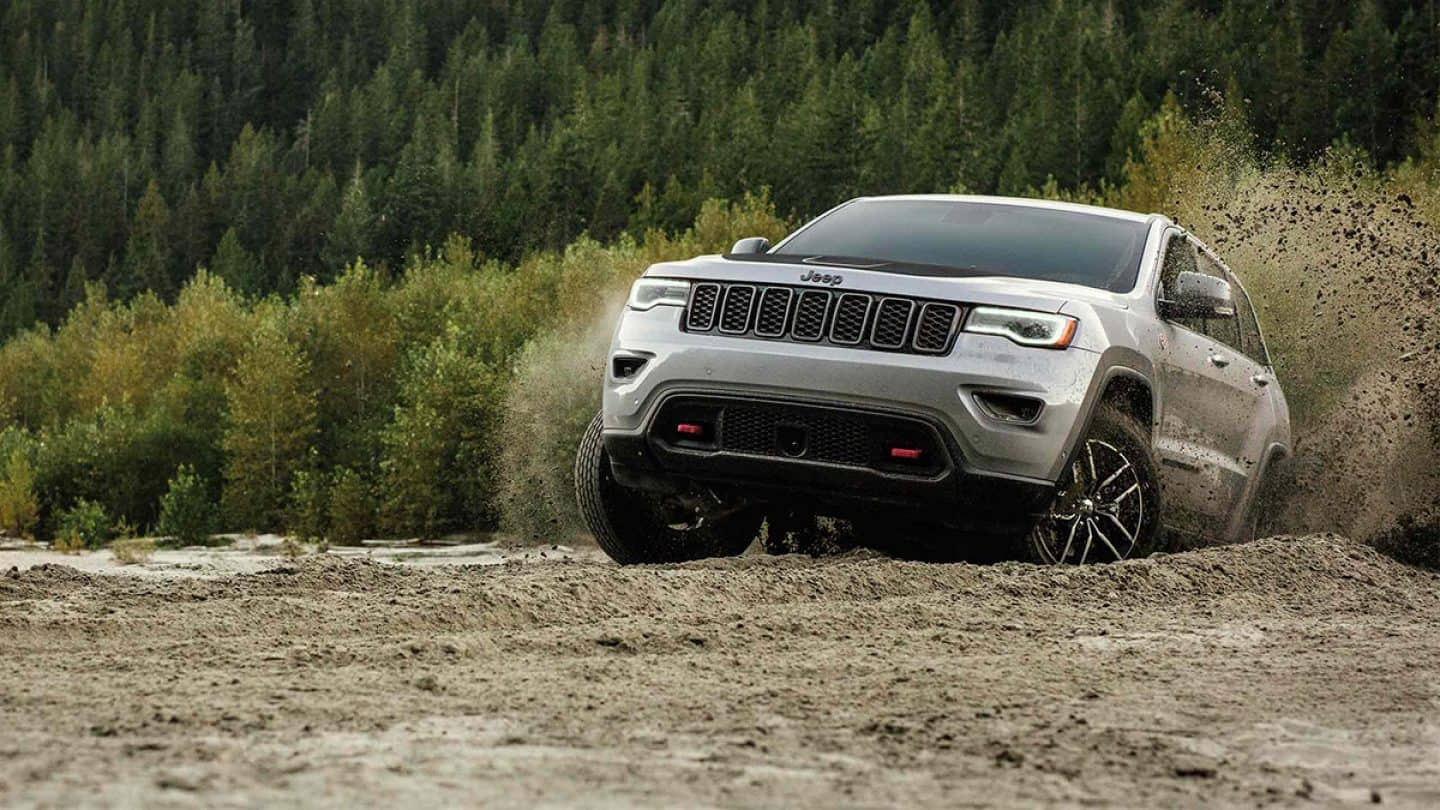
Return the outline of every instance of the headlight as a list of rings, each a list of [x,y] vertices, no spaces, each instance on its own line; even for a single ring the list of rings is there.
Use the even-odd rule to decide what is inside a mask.
[[[648,310],[658,305],[675,306],[685,306],[688,302],[690,283],[686,281],[660,278],[641,278],[633,284],[628,303],[628,308],[636,310]]]
[[[1064,348],[1069,345],[1075,334],[1078,322],[1075,318],[1049,313],[991,307],[978,307],[972,310],[965,323],[963,331],[973,333],[1003,336],[1020,345],[1049,348]]]

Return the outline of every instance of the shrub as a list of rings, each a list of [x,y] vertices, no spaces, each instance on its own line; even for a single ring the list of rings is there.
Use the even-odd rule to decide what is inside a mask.
[[[206,545],[216,528],[216,509],[204,480],[199,477],[189,465],[182,465],[170,480],[167,491],[161,499],[157,532],[164,537],[173,538],[180,545]]]
[[[149,561],[156,547],[155,541],[149,538],[123,537],[111,543],[111,550],[116,560],[125,565],[142,564]]]
[[[287,534],[305,542],[317,542],[327,537],[328,499],[323,474],[311,470],[299,470],[293,475],[286,530]]]
[[[0,484],[0,535],[29,538],[39,516],[39,506],[34,487],[35,475],[28,458],[22,449],[16,448],[10,454],[6,462]]]
[[[82,498],[61,514],[57,526],[56,537],[72,542],[77,541],[86,548],[94,549],[103,546],[110,534],[112,523],[101,504]]]
[[[333,473],[328,505],[329,509],[330,541],[340,545],[357,545],[374,531],[375,512],[371,491],[361,475],[348,468],[340,468]]]
[[[63,536],[57,536],[52,544],[52,549],[60,553],[69,555],[78,554],[86,548],[84,541],[78,534]]]

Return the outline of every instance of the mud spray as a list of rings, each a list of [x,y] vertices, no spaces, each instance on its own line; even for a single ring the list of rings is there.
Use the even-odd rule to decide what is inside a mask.
[[[1440,230],[1406,190],[1359,165],[1332,159],[1305,173],[1285,168],[1258,169],[1251,160],[1224,174],[1209,174],[1197,188],[1179,193],[1176,207],[1181,222],[1215,247],[1246,281],[1260,309],[1261,321],[1295,420],[1295,453],[1268,512],[1270,533],[1336,532],[1376,544],[1407,561],[1440,566],[1440,544],[1435,536],[1440,498],[1440,341],[1436,311],[1440,295]]]

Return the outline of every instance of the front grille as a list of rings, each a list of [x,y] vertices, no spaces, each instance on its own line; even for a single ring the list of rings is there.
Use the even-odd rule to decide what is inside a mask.
[[[765,337],[779,337],[784,335],[788,324],[788,315],[792,293],[790,289],[775,287],[765,289],[761,296],[755,327],[755,334]]]
[[[948,348],[950,339],[959,320],[960,309],[954,305],[934,302],[923,305],[921,309],[919,322],[913,344],[917,351],[925,353],[941,353]]]
[[[904,299],[888,298],[881,301],[877,311],[871,334],[871,343],[877,347],[894,349],[902,347],[909,332],[911,314],[915,307],[914,302]]]
[[[726,288],[724,295],[724,303],[721,311],[719,327],[720,331],[731,334],[742,334],[749,330],[750,316],[756,292],[754,287],[742,285],[732,285]]]
[[[831,293],[824,291],[808,290],[800,293],[792,333],[793,338],[806,341],[819,341],[824,334],[825,323],[831,300]]]
[[[686,323],[688,329],[698,331],[705,331],[712,328],[721,287],[717,284],[699,284],[695,286],[687,312]]]
[[[825,343],[833,345],[922,354],[943,354],[952,347],[963,312],[959,304],[853,292],[843,292],[781,286],[705,282],[695,284],[682,326],[689,332],[718,332],[726,335]]]

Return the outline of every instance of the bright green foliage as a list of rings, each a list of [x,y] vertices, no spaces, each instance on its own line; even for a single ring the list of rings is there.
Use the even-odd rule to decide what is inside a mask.
[[[24,449],[16,448],[9,453],[3,468],[3,475],[0,479],[0,535],[12,537],[30,537],[39,517],[39,504],[35,490],[35,474]]]
[[[282,330],[281,316],[266,312],[225,387],[228,418],[221,446],[226,455],[222,501],[225,514],[239,525],[265,529],[279,527],[294,473],[303,462],[315,434],[316,398],[310,387],[308,360]]]
[[[168,488],[160,501],[160,514],[156,529],[157,534],[170,539],[179,545],[205,545],[216,530],[217,509],[208,485],[194,471],[189,465],[182,465],[168,484]]]
[[[86,547],[93,549],[102,547],[111,534],[112,524],[102,505],[82,498],[60,514],[55,535],[73,542],[77,540]]]

